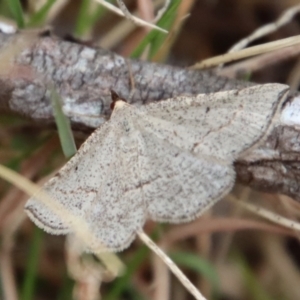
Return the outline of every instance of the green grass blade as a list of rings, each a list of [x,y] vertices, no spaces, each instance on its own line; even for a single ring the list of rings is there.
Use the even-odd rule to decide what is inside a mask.
[[[17,22],[18,28],[24,28],[25,24],[23,14],[22,8],[21,4],[19,0],[9,0],[8,3],[9,8],[16,22]]]
[[[90,0],[82,0],[81,3],[78,15],[76,22],[75,29],[75,35],[78,36],[82,36],[89,27],[89,25],[87,21],[89,18],[89,12]]]
[[[34,293],[36,281],[39,257],[43,235],[43,231],[37,227],[35,227],[33,238],[33,240],[30,246],[29,256],[24,280],[20,299],[23,300],[30,300],[34,299]]]
[[[95,24],[107,11],[103,6],[99,5],[98,5],[94,12],[92,12],[90,16],[88,21],[89,25],[90,28],[94,26]]]
[[[149,58],[150,59],[154,56],[165,40],[167,36],[167,35],[156,30],[152,30],[143,40],[137,48],[135,49],[131,55],[132,58],[137,58],[141,56],[147,46],[150,45]],[[173,0],[170,5],[168,9],[158,22],[157,25],[160,27],[168,30],[172,25],[175,19],[179,5],[182,2],[179,0]]]
[[[77,151],[72,132],[69,119],[65,116],[62,110],[61,99],[60,97],[54,88],[51,88],[51,97],[52,103],[55,119],[62,148],[65,157],[69,158],[74,155]]]
[[[83,0],[81,4],[80,10],[77,19],[74,34],[79,37],[82,36],[88,31],[92,29],[97,21],[107,12],[107,9],[103,6],[99,4],[96,7],[92,12],[90,9],[90,4],[91,0]],[[108,1],[106,2],[110,2],[112,1]]]
[[[250,297],[251,299],[262,300],[270,300],[274,299],[273,297],[266,292],[262,286],[262,285],[256,277],[250,267],[245,260],[241,255],[237,254],[235,257],[241,271],[242,275],[243,281]]]
[[[41,9],[32,15],[26,26],[27,27],[35,27],[40,26],[45,23],[45,20],[52,6],[56,1],[57,0],[48,0],[41,8]]]
[[[64,274],[63,285],[58,295],[56,300],[71,300],[73,299],[73,295],[74,281],[69,277],[68,276],[67,272]]]
[[[215,293],[217,293],[219,289],[219,282],[218,275],[215,269],[212,264],[198,256],[188,252],[177,252],[170,255],[176,264],[183,266],[196,272],[200,274],[208,280],[211,284]]]

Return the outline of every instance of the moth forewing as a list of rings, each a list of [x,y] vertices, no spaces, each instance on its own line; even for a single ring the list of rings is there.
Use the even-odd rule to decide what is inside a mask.
[[[233,167],[234,160],[248,149],[256,145],[274,125],[274,120],[287,94],[288,87],[280,84],[265,84],[243,89],[191,96],[181,96],[139,107],[132,106],[121,100],[117,100],[110,120],[95,131],[85,142],[74,157],[62,168],[56,177],[44,185],[43,189],[64,208],[66,213],[83,220],[92,236],[87,249],[93,252],[99,251],[99,239],[109,250],[118,251],[128,247],[137,232],[142,228],[147,217],[157,221],[170,222],[185,222],[195,218],[230,191],[235,181],[235,173]],[[34,197],[27,202],[25,208],[30,218],[38,225],[50,233],[63,234],[69,232],[76,232],[76,224],[63,219],[52,210],[51,203],[41,203]]]
[[[201,94],[194,96],[181,96],[147,105],[140,109],[145,112],[145,117],[139,119],[141,126],[156,135],[165,136],[172,144],[197,154],[212,156],[227,161],[234,161],[242,152],[258,143],[266,134],[272,126],[274,120],[288,92],[288,86],[280,84],[264,84],[237,90],[226,91],[209,94]]]

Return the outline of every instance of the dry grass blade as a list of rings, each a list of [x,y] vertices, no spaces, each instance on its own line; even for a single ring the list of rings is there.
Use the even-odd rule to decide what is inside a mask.
[[[264,53],[277,50],[286,47],[297,45],[300,43],[300,35],[299,35],[288,38],[282,39],[277,41],[271,42],[241,50],[237,52],[216,56],[205,60],[190,67],[193,69],[198,69],[211,68],[223,63],[227,63],[242,59],[248,57],[253,56]]]
[[[250,203],[246,203],[238,200],[237,198],[233,196],[229,196],[228,199],[237,203],[248,210],[266,219],[284,227],[294,230],[300,231],[300,223],[291,220],[268,210],[259,206]]]
[[[116,0],[119,7],[123,13],[126,18],[131,21],[138,26],[139,24],[135,19],[133,15],[130,13],[125,4],[122,0]]]
[[[54,212],[61,218],[67,221],[72,227],[74,232],[76,232],[76,236],[86,245],[88,245],[90,240],[94,239],[93,238],[87,227],[86,222],[82,218],[69,214],[67,210],[61,204],[54,200],[38,186],[33,183],[24,177],[13,171],[1,165],[0,166],[0,177],[1,177],[17,187],[22,190],[29,195],[37,197],[42,203],[48,207]],[[123,265],[116,255],[107,252],[102,254],[97,254],[101,260],[106,266],[113,274],[118,274],[122,273],[123,269]],[[103,251],[105,251],[105,247],[103,244]]]
[[[296,235],[291,231],[283,228],[279,226],[269,224],[253,220],[237,218],[229,218],[215,217],[212,219],[204,222],[200,219],[192,223],[187,224],[179,225],[172,229],[164,235],[163,245],[167,247],[175,242],[179,242],[185,239],[193,237],[202,234],[218,232],[230,232],[244,230],[254,230],[265,231],[280,234],[294,236]]]
[[[2,248],[0,254],[0,260],[1,284],[2,286],[4,299],[15,300],[19,299],[18,298],[17,287],[16,289],[15,278],[13,268],[13,264],[11,254],[12,242],[11,239],[8,243],[3,243]]]
[[[129,14],[130,15],[129,19],[139,26],[144,26],[152,28],[160,31],[164,33],[168,33],[167,31],[155,25],[140,19],[136,17],[131,15],[128,11],[125,5],[124,5],[128,13],[124,14],[123,10],[119,9],[113,5],[103,0],[94,0],[104,6],[108,9],[112,11],[121,16],[125,16],[126,18]]]
[[[256,72],[283,62],[298,56],[300,52],[300,45],[296,45],[294,46],[288,47],[253,57],[230,65],[223,68],[218,68],[216,71],[218,75],[223,76],[230,78],[241,78],[241,74],[247,74]],[[299,81],[297,73],[298,74],[300,69],[297,63],[293,70],[290,74],[289,78],[287,79],[287,83],[292,89],[296,89],[298,86],[297,82]]]
[[[170,34],[154,56],[152,60],[158,62],[162,61],[165,61],[171,48],[176,40],[178,35],[179,34],[182,27],[183,27],[188,15],[189,15],[194,4],[195,0],[188,0],[183,2],[179,5],[179,6],[177,14],[174,22],[171,28],[170,29]]]
[[[297,5],[290,8],[283,12],[279,18],[276,21],[263,26],[254,31],[252,34],[245,38],[240,41],[233,46],[232,46],[228,52],[229,53],[235,52],[240,50],[244,48],[249,44],[254,41],[266,35],[276,31],[277,30],[291,21],[294,17],[294,16],[300,12],[300,5]]]
[[[169,268],[178,279],[197,300],[206,300],[206,299],[200,292],[190,281],[182,272],[172,260],[154,243],[143,231],[139,231],[138,234],[139,238],[154,252],[158,255]]]
[[[69,275],[75,280],[75,284],[73,292],[74,298],[78,300],[93,300],[100,299],[99,294],[99,289],[103,280],[105,280],[107,276],[107,271],[100,263],[95,261],[92,256],[82,256],[83,250],[78,240],[73,235],[69,235],[67,239],[66,246],[66,261]]]
[[[171,276],[170,270],[169,270],[167,265],[161,262],[161,259],[154,253],[152,253],[152,262],[153,276],[154,280],[153,284],[155,287],[155,292],[153,297],[154,299],[152,300],[170,299],[171,283]]]

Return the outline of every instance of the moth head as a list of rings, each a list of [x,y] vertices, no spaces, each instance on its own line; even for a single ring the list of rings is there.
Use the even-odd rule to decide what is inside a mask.
[[[113,110],[122,108],[127,101],[123,98],[118,95],[118,93],[113,90],[111,90],[111,95],[112,101],[110,107]]]

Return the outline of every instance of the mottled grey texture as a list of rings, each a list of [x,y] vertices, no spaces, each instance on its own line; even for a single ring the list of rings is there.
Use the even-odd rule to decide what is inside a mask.
[[[12,51],[10,59],[12,63],[11,67],[0,70],[0,113],[8,111],[31,118],[42,126],[45,121],[54,122],[52,109],[50,104],[46,78],[52,81],[63,97],[63,108],[66,115],[71,119],[73,128],[81,130],[90,130],[99,126],[111,113],[109,106],[111,101],[110,90],[112,88],[125,98],[129,98],[131,87],[130,81],[132,76],[135,84],[135,90],[131,101],[138,105],[182,94],[206,93],[243,87],[255,84],[225,78],[217,76],[211,71],[205,71],[191,70],[141,61],[122,58],[118,55],[104,50],[62,40],[55,37],[36,34],[36,39],[27,39],[26,32],[17,34],[7,35],[0,32],[0,62],[7,63],[7,56],[3,59],[3,52],[11,45],[22,38],[29,42],[17,52]],[[284,125],[271,132],[267,140],[261,147],[267,150],[271,149],[278,153],[277,157],[253,158],[251,163],[240,159],[236,164],[237,177],[243,183],[264,191],[285,193],[299,200],[300,162],[299,129]],[[289,101],[293,102],[294,96],[290,96]]]
[[[110,250],[117,251],[126,248],[134,238],[136,231],[142,228],[147,217],[159,221],[179,223],[192,220],[229,192],[234,184],[235,178],[233,163],[239,155],[258,143],[273,126],[273,121],[288,91],[288,86],[276,84],[268,84],[243,89],[189,97],[183,96],[142,106],[137,108],[122,101],[117,101],[111,118],[91,135],[76,154],[44,188],[54,200],[63,205],[70,214],[84,218],[94,238],[88,245],[88,249],[94,252],[99,251],[102,243]],[[30,218],[39,226],[51,233],[64,234],[73,231],[72,225],[62,220],[46,206],[33,197],[27,203],[25,208]]]
[[[110,107],[111,99],[110,93],[113,88],[120,96],[137,105],[165,99],[183,94],[189,95],[213,92],[249,86],[250,83],[231,80],[217,76],[209,71],[192,70],[148,62],[124,58],[114,53],[98,48],[94,48],[66,41],[51,36],[41,37],[36,38],[27,48],[15,57],[15,65],[8,76],[0,78],[1,86],[9,87],[7,93],[0,95],[0,108],[7,108],[11,111],[27,116],[40,122],[45,121],[53,121],[53,116],[51,104],[47,90],[47,83],[52,82],[61,96],[64,111],[70,118],[75,127],[98,127],[111,113]],[[21,38],[27,38],[24,32],[17,35],[7,35],[0,33],[1,50]],[[134,89],[131,99],[132,84],[134,80]],[[18,71],[21,67],[23,72]]]

